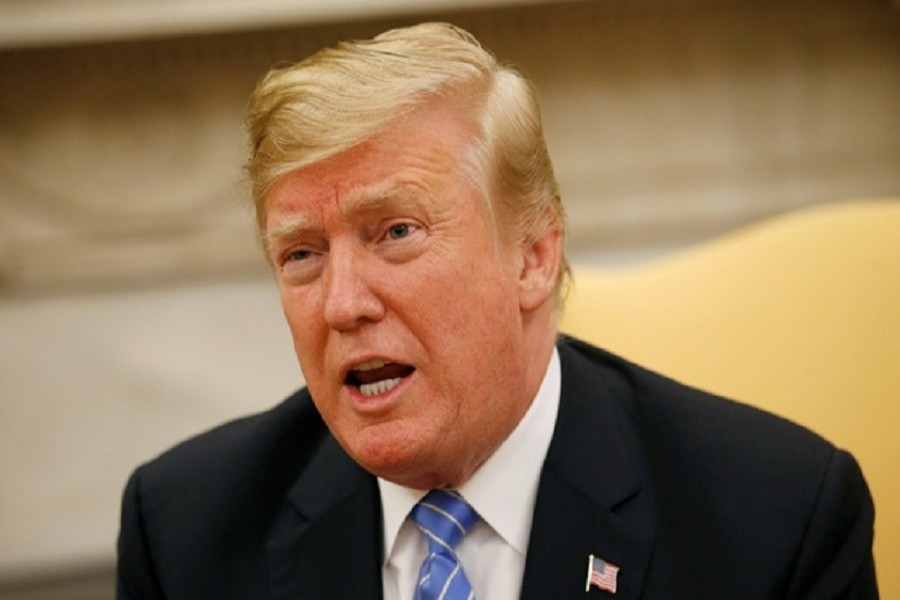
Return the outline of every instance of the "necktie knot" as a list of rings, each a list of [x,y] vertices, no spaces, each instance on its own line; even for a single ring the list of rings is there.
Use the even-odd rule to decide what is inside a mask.
[[[452,552],[460,542],[464,536],[480,519],[476,511],[456,492],[440,489],[436,489],[428,493],[411,511],[411,517],[421,531],[426,535],[430,549],[434,552],[448,551]]]

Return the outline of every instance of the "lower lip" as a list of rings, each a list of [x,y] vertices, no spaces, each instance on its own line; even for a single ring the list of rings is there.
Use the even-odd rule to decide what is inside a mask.
[[[390,409],[396,404],[398,395],[410,384],[412,379],[416,376],[416,371],[402,378],[396,386],[387,392],[373,396],[364,396],[356,386],[349,384],[345,384],[344,387],[348,394],[350,403],[357,412],[371,414],[384,412]]]

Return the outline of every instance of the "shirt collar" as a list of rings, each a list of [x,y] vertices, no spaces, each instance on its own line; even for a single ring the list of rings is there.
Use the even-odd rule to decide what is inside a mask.
[[[458,491],[475,509],[486,523],[507,543],[523,556],[526,552],[542,466],[551,440],[559,406],[561,375],[558,351],[554,348],[541,385],[531,405],[515,429],[494,453]],[[411,509],[427,492],[404,487],[378,477],[383,512],[385,561],[390,556],[400,529]]]

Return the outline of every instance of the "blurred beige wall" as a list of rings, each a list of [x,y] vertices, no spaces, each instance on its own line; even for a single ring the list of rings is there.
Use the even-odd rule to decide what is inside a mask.
[[[208,2],[194,1],[198,16],[163,15],[174,3],[131,2],[139,17],[41,19],[21,1],[0,10],[0,154],[0,529],[0,598],[97,598],[97,586],[109,590],[119,495],[129,470],[174,442],[232,416],[266,408],[301,383],[273,285],[256,248],[242,180],[244,103],[256,79],[274,62],[300,59],[324,44],[427,18],[449,19],[469,29],[502,58],[519,66],[539,87],[548,137],[570,218],[569,250],[575,263],[620,264],[659,255],[772,214],[839,199],[900,194],[900,9],[888,1],[607,0],[594,2],[495,2],[487,9],[473,2],[379,2],[335,13],[268,17],[245,2],[245,19],[222,20]]]

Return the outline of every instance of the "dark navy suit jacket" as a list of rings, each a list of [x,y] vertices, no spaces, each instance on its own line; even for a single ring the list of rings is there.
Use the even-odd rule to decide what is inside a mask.
[[[561,338],[562,389],[558,419],[540,480],[521,598],[541,600],[602,598],[608,593],[596,588],[584,592],[590,553],[619,566],[617,598],[703,599],[832,598],[878,598],[872,557],[873,507],[867,486],[854,459],[807,430],[761,411],[690,389],[581,342]],[[124,494],[119,546],[118,598],[227,599],[381,599],[382,521],[377,480],[354,463],[331,437],[304,389],[272,410],[219,427],[182,444],[136,470]]]

